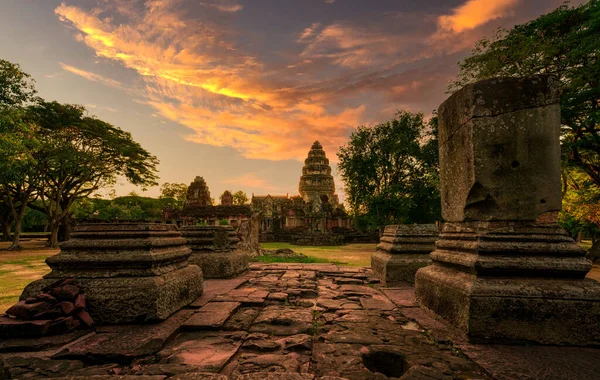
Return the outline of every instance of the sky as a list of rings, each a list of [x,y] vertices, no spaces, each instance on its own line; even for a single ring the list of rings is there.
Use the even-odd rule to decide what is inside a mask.
[[[467,56],[479,38],[492,36],[499,27],[509,28],[532,19],[561,5],[563,0],[91,0],[0,0],[0,58],[17,63],[35,78],[39,95],[48,100],[84,105],[92,115],[132,133],[134,139],[159,159],[159,182],[190,183],[197,176],[204,177],[215,200],[225,190],[242,190],[249,194],[297,194],[302,165],[314,140],[320,140],[331,162],[340,199],[344,200],[343,187],[336,170],[336,151],[347,142],[354,127],[390,120],[397,110],[421,111],[427,116],[444,101],[446,85],[458,74],[458,61]],[[159,186],[143,191],[121,181],[114,188],[120,196],[135,190],[139,195],[158,196]],[[573,0],[572,6],[584,1]]]

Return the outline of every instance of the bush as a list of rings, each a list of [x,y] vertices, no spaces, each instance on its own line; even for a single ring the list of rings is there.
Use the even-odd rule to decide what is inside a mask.
[[[230,225],[229,221],[226,219],[223,219],[219,220],[219,225],[222,226],[226,226]]]

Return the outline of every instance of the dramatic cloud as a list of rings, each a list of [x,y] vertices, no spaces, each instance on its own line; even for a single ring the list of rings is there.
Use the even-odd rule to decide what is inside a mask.
[[[199,3],[200,5],[205,6],[212,7],[219,10],[219,11],[226,12],[237,12],[243,9],[243,5],[221,0],[222,1],[208,2],[203,2]]]
[[[356,126],[390,119],[397,109],[430,112],[443,100],[446,83],[456,75],[456,64],[480,37],[496,26],[492,20],[507,20],[516,8],[525,6],[518,0],[468,0],[456,8],[438,6],[436,13],[420,10],[384,12],[370,18],[324,20],[318,16],[299,23],[287,34],[277,34],[270,31],[255,32],[256,27],[240,22],[242,16],[257,11],[233,1],[161,0],[98,0],[98,9],[62,4],[54,10],[59,18],[74,31],[76,38],[92,50],[101,64],[111,61],[137,73],[144,86],[127,89],[136,99],[154,108],[156,115],[176,122],[190,129],[184,139],[202,144],[233,148],[246,157],[274,160],[304,159],[307,147],[319,138],[333,162],[338,146],[345,144],[350,133]],[[91,80],[113,86],[123,85],[117,81],[63,64],[63,69]]]
[[[469,0],[462,5],[454,9],[452,15],[444,15],[439,17],[439,24],[441,29],[457,33],[467,30],[473,29],[490,21],[507,16],[511,13],[512,8],[518,4],[521,0]]]
[[[115,80],[94,73],[79,69],[61,62],[59,63],[63,70],[67,71],[71,73],[85,78],[92,81],[104,84],[108,86],[115,87],[121,87],[121,83]]]

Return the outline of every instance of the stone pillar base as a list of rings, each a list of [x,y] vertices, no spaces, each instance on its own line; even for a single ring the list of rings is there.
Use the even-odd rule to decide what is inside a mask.
[[[415,280],[415,273],[421,268],[431,264],[429,254],[392,254],[381,251],[378,251],[371,256],[371,266],[374,276],[381,280],[382,284],[388,287],[402,284],[402,282],[413,284]]]
[[[229,278],[234,277],[248,270],[249,264],[249,255],[241,251],[219,252],[208,252],[194,251],[189,259],[189,263],[192,264],[197,265],[202,268],[204,278],[208,279]]]
[[[403,225],[390,225],[386,226],[376,250],[371,259],[371,267],[375,276],[380,279],[383,285],[388,287],[408,283],[413,284],[415,280],[415,274],[418,269],[431,264],[430,254],[435,248],[435,242],[439,235],[438,227],[434,224],[407,224]]]
[[[195,265],[187,266],[158,276],[144,277],[77,278],[75,283],[82,288],[86,298],[89,313],[96,323],[103,324],[134,323],[164,320],[174,313],[192,302],[202,295],[203,289],[203,279],[201,269]],[[40,290],[60,280],[59,278],[47,278],[30,283],[24,290],[21,296],[22,299],[38,294]]]
[[[501,343],[525,343],[532,342],[544,344],[563,345],[600,346],[600,284],[594,280],[586,279],[497,278],[491,277],[479,277],[450,268],[433,265],[419,270],[416,275],[417,286],[415,292],[418,302],[466,332],[471,340]]]

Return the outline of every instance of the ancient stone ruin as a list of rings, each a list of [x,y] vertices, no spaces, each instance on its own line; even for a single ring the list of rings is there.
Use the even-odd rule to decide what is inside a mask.
[[[85,295],[89,312],[94,321],[109,324],[164,320],[172,314],[198,298],[203,292],[203,277],[200,268],[195,265],[187,265],[191,250],[185,246],[185,240],[174,225],[145,223],[97,224],[79,225],[73,233],[71,240],[61,243],[61,252],[55,256],[49,257],[46,262],[52,271],[41,280],[33,282],[26,287],[21,297],[24,300],[37,295],[41,289],[45,288],[59,280],[75,278],[77,284]]]
[[[226,190],[220,197],[222,206],[233,206],[233,197],[232,193],[228,190]]]
[[[465,331],[473,340],[583,345],[600,344],[600,286],[596,281],[583,279],[591,268],[591,262],[584,257],[585,253],[556,222],[561,203],[559,131],[560,127],[559,84],[549,76],[535,76],[526,78],[500,78],[481,81],[464,87],[439,107],[439,129],[442,211],[445,222],[435,250],[430,256],[434,264],[417,271],[415,293],[419,302]]]
[[[435,248],[435,242],[439,235],[438,227],[434,224],[415,224],[411,225],[390,225],[386,227],[375,252],[371,259],[371,266],[375,276],[381,279],[382,283],[387,286],[391,286],[396,283],[403,282],[414,283],[415,274],[418,269],[431,264],[429,255]]]
[[[315,141],[311,147],[304,162],[298,188],[299,195],[295,196],[283,195],[252,195],[251,203],[253,212],[260,212],[263,216],[260,228],[260,235],[261,241],[290,241],[295,244],[314,245],[338,245],[344,243],[344,236],[351,232],[356,232],[352,228],[352,220],[339,202],[338,196],[335,192],[335,185],[329,160],[319,141]],[[311,233],[316,236],[310,238]],[[336,236],[331,232],[336,232]]]
[[[6,312],[6,316],[0,316],[0,338],[20,338],[39,337],[48,335],[65,334],[82,327],[93,327],[94,321],[86,310],[86,298],[77,284],[75,279],[71,278],[52,283],[37,294],[27,298],[10,307]]]
[[[193,252],[189,259],[190,263],[201,267],[205,278],[230,278],[238,275],[248,270],[249,257],[246,253],[236,249],[240,240],[232,226],[188,226],[182,228],[182,235],[186,239],[187,245]]]
[[[203,177],[197,176],[191,184],[189,185],[185,203],[184,204],[185,207],[196,206],[208,206],[212,205],[212,201],[208,187]]]
[[[201,224],[211,226],[218,225],[223,219],[235,228],[238,228],[243,222],[248,220],[252,214],[250,206],[246,205],[233,205],[233,196],[230,191],[226,191],[221,195],[221,205],[212,205],[208,186],[202,177],[198,176],[188,189],[187,198],[183,208],[176,216],[178,225],[188,226]]]

